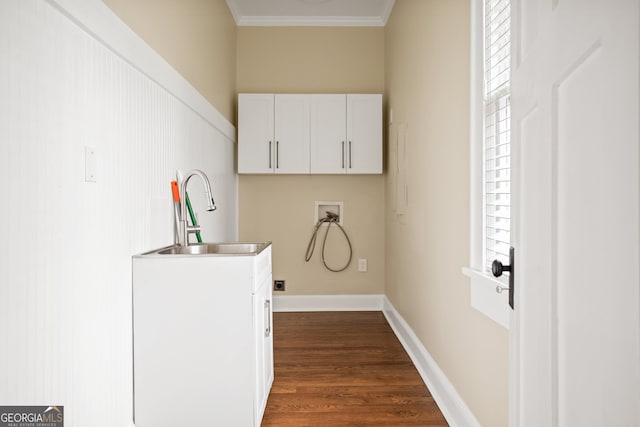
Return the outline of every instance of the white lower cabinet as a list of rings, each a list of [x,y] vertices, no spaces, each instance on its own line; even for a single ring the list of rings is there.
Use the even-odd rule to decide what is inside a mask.
[[[256,361],[256,389],[255,394],[258,411],[256,413],[256,426],[259,426],[266,406],[269,392],[274,379],[273,358],[272,312],[272,296],[271,275],[263,281],[253,296],[254,302],[254,330],[256,335],[254,340],[255,344]]]
[[[188,425],[238,427],[260,426],[273,380],[273,354],[271,280],[271,245],[257,255],[211,256],[137,256],[133,258],[134,382],[134,414],[136,427],[171,427]]]

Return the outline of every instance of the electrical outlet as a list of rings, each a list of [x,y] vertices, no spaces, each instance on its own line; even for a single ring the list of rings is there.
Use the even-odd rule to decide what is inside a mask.
[[[285,280],[274,280],[273,289],[275,291],[285,291]]]
[[[358,262],[358,271],[361,272],[367,272],[368,268],[368,264],[367,259],[359,259]]]

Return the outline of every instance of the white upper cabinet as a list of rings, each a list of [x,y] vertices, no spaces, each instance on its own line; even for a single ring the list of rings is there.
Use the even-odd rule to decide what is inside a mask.
[[[382,174],[382,94],[349,94],[347,95],[311,95],[311,174],[317,174]]]
[[[273,173],[274,157],[274,94],[240,94],[238,102],[238,140],[242,142],[238,144],[238,173]]]
[[[238,169],[239,173],[342,174],[382,174],[382,94],[240,94],[238,112]]]
[[[309,95],[240,94],[238,109],[238,173],[272,173],[309,174]]]
[[[322,94],[311,96],[311,174],[336,174],[345,173],[347,164],[346,137],[347,118],[346,111],[346,95]]]
[[[376,94],[357,94],[347,96],[347,163],[346,167],[347,173],[360,174],[382,174],[382,95]]]
[[[310,136],[309,127],[309,95],[287,94],[275,94],[275,136],[274,157],[275,161],[274,168],[274,173],[293,174],[308,174],[310,170],[309,165],[309,140]]]

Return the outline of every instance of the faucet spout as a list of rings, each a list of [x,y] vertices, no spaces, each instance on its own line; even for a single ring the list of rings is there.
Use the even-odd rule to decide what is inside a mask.
[[[189,246],[189,234],[199,232],[200,230],[200,226],[195,224],[191,226],[188,224],[186,208],[186,191],[189,180],[194,176],[198,176],[203,182],[208,205],[206,210],[211,211],[217,210],[213,198],[210,183],[205,173],[197,169],[195,169],[188,172],[182,181],[180,191],[181,196],[180,203],[180,230],[179,243],[184,246]]]

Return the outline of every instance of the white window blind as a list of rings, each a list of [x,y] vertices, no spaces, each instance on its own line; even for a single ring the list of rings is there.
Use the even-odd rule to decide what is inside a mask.
[[[484,212],[484,265],[489,269],[495,258],[507,265],[509,259],[510,235],[510,153],[510,0],[484,0],[484,7]]]

